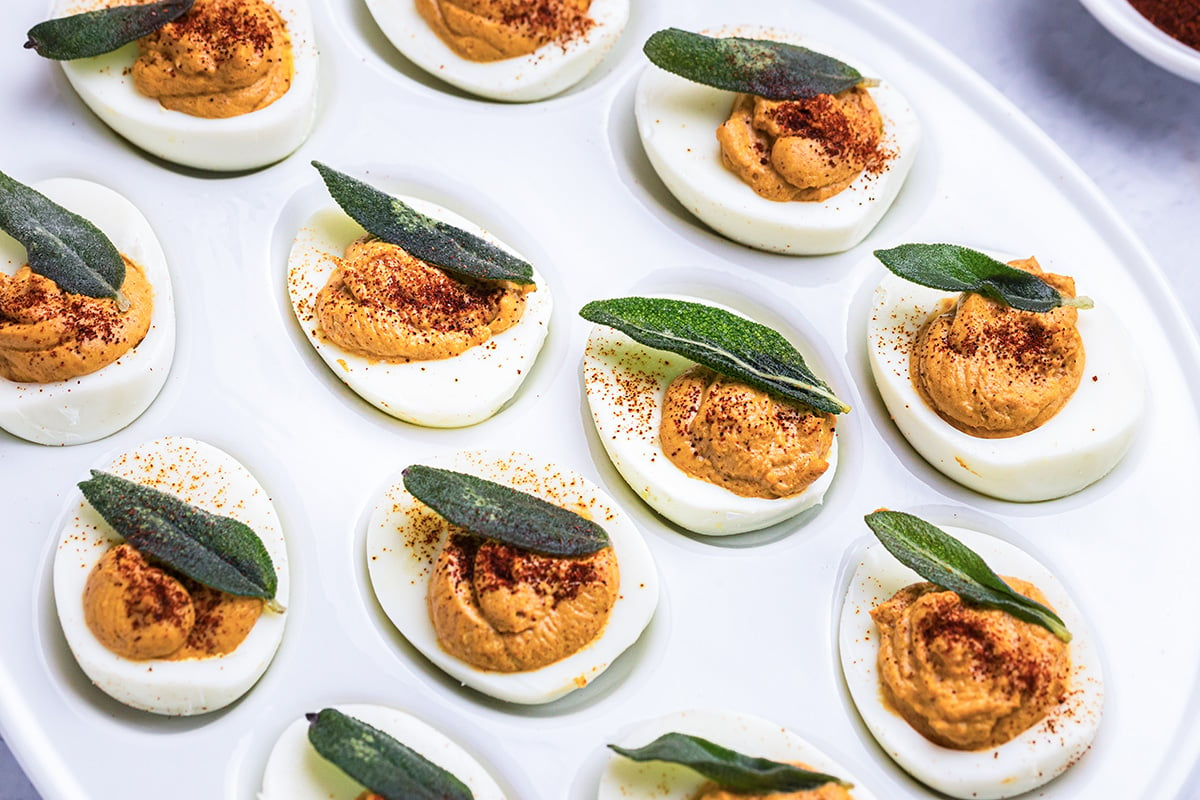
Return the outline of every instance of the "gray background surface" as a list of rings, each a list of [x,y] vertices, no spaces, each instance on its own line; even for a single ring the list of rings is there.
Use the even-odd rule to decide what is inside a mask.
[[[1181,79],[1140,58],[1095,22],[1082,6],[1070,0],[876,0],[933,37],[1012,100],[1085,171],[1141,239],[1174,285],[1194,328],[1200,324],[1200,86]],[[37,800],[39,796],[5,746],[0,741],[0,800]]]

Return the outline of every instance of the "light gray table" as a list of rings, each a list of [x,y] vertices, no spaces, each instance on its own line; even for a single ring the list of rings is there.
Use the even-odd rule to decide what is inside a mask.
[[[931,35],[1010,98],[1088,174],[1133,229],[1178,288],[1178,294],[1195,328],[1200,325],[1200,86],[1176,77],[1139,57],[1097,24],[1082,6],[1070,0],[876,0]],[[0,800],[38,800],[38,794],[0,741]]]

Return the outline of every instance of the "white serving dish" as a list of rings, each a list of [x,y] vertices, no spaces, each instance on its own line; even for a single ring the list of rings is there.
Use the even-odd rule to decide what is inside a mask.
[[[519,800],[593,799],[609,742],[640,720],[692,707],[719,708],[763,716],[795,731],[850,768],[878,797],[933,797],[880,753],[850,704],[836,659],[836,617],[863,515],[880,506],[938,512],[1021,543],[1058,570],[1097,632],[1108,689],[1104,721],[1093,751],[1040,797],[1180,797],[1200,750],[1200,639],[1189,616],[1200,543],[1184,520],[1200,467],[1200,347],[1151,258],[1077,168],[1006,100],[939,47],[866,0],[743,3],[735,20],[718,0],[642,4],[606,63],[574,90],[534,106],[498,106],[448,93],[398,56],[355,0],[315,4],[322,58],[322,100],[314,133],[295,155],[263,171],[218,179],[149,160],[91,116],[53,65],[15,47],[0,51],[0,107],[35,135],[6,138],[2,169],[26,181],[71,174],[111,185],[144,209],[171,262],[180,325],[175,365],[160,398],[130,427],[103,441],[54,450],[0,437],[0,500],[8,549],[0,563],[0,731],[47,800],[167,795],[185,800],[252,800],[274,739],[302,713],[333,703],[374,702],[409,711],[456,738]],[[862,330],[877,277],[868,252],[904,241],[948,237],[979,247],[1071,255],[1114,296],[1148,371],[1151,414],[1126,461],[1094,487],[1062,500],[1024,506],[985,498],[944,479],[906,444],[887,418],[869,375]],[[476,447],[531,450],[595,480],[634,516],[655,557],[664,588],[656,616],[640,641],[591,686],[547,707],[518,709],[465,690],[424,659],[389,624],[368,587],[364,541],[370,500],[397,469],[429,455]],[[71,658],[54,613],[50,578],[56,533],[74,484],[112,454],[165,434],[209,441],[240,459],[272,494],[287,538],[293,578],[288,630],[273,665],[244,699],[222,712],[192,719],[162,719],[117,705],[91,686]],[[822,39],[863,50],[912,103],[926,133],[921,152],[894,207],[862,245],[840,255],[806,259],[755,252],[709,232],[670,197],[642,153],[632,114],[642,40],[660,26],[700,29],[734,22],[819,31]],[[679,533],[649,511],[610,465],[585,411],[579,361],[590,325],[573,313],[589,299],[633,292],[693,294],[725,303],[805,338],[855,411],[841,423],[839,472],[820,509],[761,532],[715,542]],[[463,430],[423,430],[389,418],[346,389],[305,340],[286,299],[286,256],[296,229],[324,196],[312,158],[360,176],[385,179],[475,220],[536,263],[556,293],[550,336],[523,389],[495,418]],[[21,0],[10,16],[26,27],[44,14],[42,0]],[[116,759],[128,756],[143,778],[135,787]]]

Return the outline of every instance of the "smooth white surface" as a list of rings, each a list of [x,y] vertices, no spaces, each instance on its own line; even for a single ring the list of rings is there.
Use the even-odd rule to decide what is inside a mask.
[[[161,390],[170,371],[175,347],[176,313],[170,272],[161,244],[147,219],[130,201],[106,186],[71,178],[54,178],[36,182],[33,188],[65,208],[84,217],[102,231],[125,257],[139,265],[151,286],[153,297],[150,326],[143,340],[112,363],[92,373],[65,380],[46,383],[19,383],[0,379],[0,427],[29,441],[52,446],[71,445],[95,441],[125,427],[146,410]],[[0,230],[0,274],[11,275],[28,262],[26,248]]]
[[[1200,176],[1192,122],[1200,115],[1197,87],[1144,61],[1098,26],[1079,4],[1023,0],[888,2],[978,68],[1079,161],[1174,278],[1170,291],[1152,280],[1145,300],[1129,285],[1123,297],[1159,317],[1135,337],[1149,361],[1180,349],[1190,367],[1151,372],[1156,415],[1118,472],[1074,498],[1028,507],[989,501],[940,478],[900,441],[871,394],[864,352],[848,350],[852,325],[858,343],[871,284],[856,268],[869,247],[889,245],[925,214],[944,217],[972,236],[1019,206],[994,190],[1048,192],[1101,216],[1101,225],[1086,226],[1076,210],[1054,219],[1020,217],[1011,227],[1043,242],[1099,240],[1139,274],[1150,268],[1119,219],[1078,186],[1074,167],[1050,157],[1008,105],[969,95],[977,84],[902,31],[869,40],[873,63],[887,66],[925,121],[926,144],[896,205],[858,253],[813,260],[773,257],[730,244],[701,229],[671,198],[640,154],[631,111],[640,40],[665,23],[697,28],[729,22],[713,3],[640,6],[611,57],[573,92],[534,107],[499,107],[450,95],[398,56],[357,2],[334,0],[319,8],[326,72],[351,91],[326,97],[317,131],[296,157],[261,173],[216,181],[148,161],[88,114],[55,68],[16,48],[0,49],[1,99],[37,136],[4,136],[6,158],[39,175],[70,174],[103,179],[139,204],[158,230],[174,230],[163,243],[178,270],[181,334],[177,364],[163,394],[132,429],[97,444],[55,451],[0,439],[0,472],[41,477],[35,488],[9,481],[0,492],[11,536],[0,574],[6,605],[0,635],[11,646],[0,664],[0,726],[49,798],[130,796],[128,783],[96,769],[88,755],[120,741],[149,765],[166,764],[185,740],[193,753],[220,753],[210,767],[186,773],[202,797],[250,797],[277,733],[316,702],[372,701],[409,708],[493,765],[510,795],[535,800],[594,797],[603,742],[630,721],[696,705],[739,709],[805,732],[820,718],[822,743],[881,797],[926,796],[873,746],[842,692],[832,652],[835,572],[866,512],[882,504],[927,503],[1006,521],[1061,567],[1104,646],[1110,705],[1094,751],[1046,795],[1176,797],[1200,747],[1195,691],[1197,643],[1189,637],[1191,594],[1172,605],[1165,596],[1192,586],[1197,543],[1191,536],[1148,547],[1185,528],[1182,514],[1200,468],[1190,441],[1197,441],[1194,333],[1180,322],[1171,297],[1200,304],[1195,216]],[[625,675],[606,674],[572,703],[519,716],[464,692],[390,634],[366,589],[363,518],[370,494],[406,458],[489,443],[522,447],[558,413],[573,421],[542,440],[539,455],[579,466],[629,508],[637,505],[584,423],[577,364],[589,326],[569,312],[590,298],[625,290],[695,291],[698,282],[756,296],[782,320],[801,315],[829,339],[818,344],[853,377],[841,472],[815,525],[744,551],[694,542],[636,512],[663,574],[664,600]],[[197,725],[148,719],[90,696],[47,610],[50,539],[65,492],[107,453],[158,434],[182,432],[215,442],[239,456],[273,493],[293,549],[293,621],[275,663],[247,699]],[[514,404],[492,420],[465,431],[421,431],[386,419],[334,380],[292,321],[282,270],[295,225],[284,234],[274,222],[296,192],[319,182],[306,159],[338,156],[390,162],[520,249],[563,265],[547,275],[560,301],[546,348]],[[870,3],[786,6],[758,0],[738,8],[747,22],[836,29],[826,39],[871,24]],[[1113,587],[1127,578],[1131,562],[1139,575],[1161,576],[1159,615],[1149,616]],[[532,109],[539,134],[507,150],[471,148],[481,127],[503,137],[521,133]],[[1155,786],[1130,785],[1125,753],[1142,752]],[[147,773],[143,795],[178,792],[174,774]],[[43,17],[42,3],[25,0],[11,12],[17,30]],[[1019,151],[1040,165],[1014,174],[988,165]],[[983,110],[1015,145],[981,135],[972,108]],[[677,643],[712,641],[702,654],[706,683],[679,680],[697,672],[695,652]],[[460,122],[454,127],[412,124],[413,107]],[[947,150],[943,126],[967,125],[973,139]],[[387,95],[363,123],[359,92]],[[932,69],[954,90],[929,92],[919,76]],[[229,329],[209,323],[218,308],[242,321]],[[177,222],[194,207],[206,208],[207,225]],[[90,737],[61,759],[65,738],[77,731]],[[770,604],[792,609],[783,636]],[[1154,653],[1154,681],[1144,682],[1143,652]],[[265,377],[248,393],[242,383],[256,370]],[[763,673],[763,663],[786,663],[786,673]],[[596,219],[564,212],[602,208]]]
[[[288,260],[288,289],[293,309],[309,341],[335,375],[379,410],[405,421],[432,427],[459,427],[478,423],[494,415],[518,390],[533,365],[547,335],[553,305],[550,287],[534,265],[532,278],[537,288],[526,296],[526,306],[518,323],[455,357],[440,360],[394,363],[368,358],[343,349],[319,335],[315,311],[317,296],[333,273],[348,244],[367,233],[331,200],[311,215],[297,232]],[[499,247],[513,251],[472,222],[447,209],[419,198],[401,196],[413,209],[484,238]]]
[[[839,654],[846,683],[860,715],[885,752],[918,780],[953,797],[987,800],[1018,796],[1046,783],[1070,767],[1089,747],[1102,721],[1104,690],[1100,653],[1096,650],[1090,621],[1086,620],[1052,570],[1015,545],[978,531],[939,524],[939,528],[981,556],[995,573],[1027,581],[1039,588],[1072,635],[1068,650],[1071,665],[1067,697],[1041,720],[1001,746],[968,752],[938,746],[924,737],[882,699],[877,665],[881,637],[869,613],[904,587],[924,580],[915,572],[903,566],[874,538],[851,554],[854,562],[839,619]]]

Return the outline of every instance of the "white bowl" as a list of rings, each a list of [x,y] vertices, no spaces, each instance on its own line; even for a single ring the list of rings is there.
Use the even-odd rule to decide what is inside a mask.
[[[1200,51],[1186,45],[1165,33],[1144,17],[1126,0],[1080,0],[1083,6],[1111,33],[1136,52],[1161,67],[1191,81],[1200,83]]]

